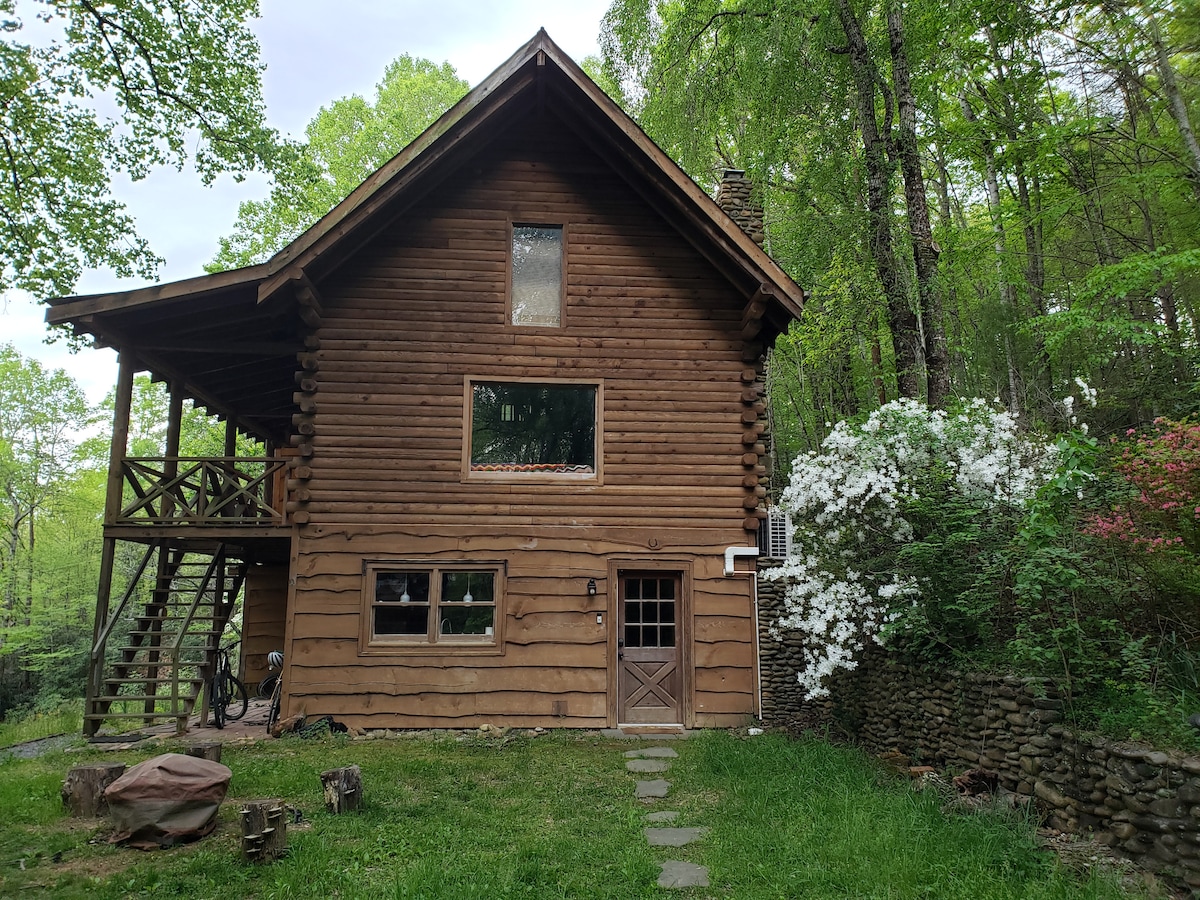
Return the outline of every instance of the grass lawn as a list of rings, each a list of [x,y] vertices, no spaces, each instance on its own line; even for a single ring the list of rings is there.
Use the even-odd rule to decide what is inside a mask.
[[[1029,829],[988,814],[944,816],[932,793],[916,793],[852,750],[774,735],[745,739],[721,732],[671,744],[681,753],[669,773],[671,797],[648,804],[634,799],[634,776],[625,771],[622,751],[653,742],[610,741],[591,734],[555,733],[542,736],[495,738],[445,736],[352,742],[337,737],[307,742],[296,737],[244,747],[226,746],[222,760],[234,773],[216,833],[196,843],[166,851],[142,852],[107,845],[103,824],[64,819],[58,791],[70,765],[101,760],[135,763],[160,751],[104,754],[91,750],[0,762],[0,896],[72,897],[305,898],[641,898],[661,896],[757,898],[1112,898],[1124,896],[1114,882],[1081,881],[1036,847]],[[280,796],[303,811],[306,824],[289,828],[290,856],[272,865],[243,864],[238,855],[237,800]],[[324,811],[318,773],[351,762],[362,768],[366,806],[362,812],[333,817]],[[678,809],[680,826],[707,826],[705,839],[682,849],[650,848],[642,834],[644,814],[653,809]],[[685,859],[708,866],[713,887],[680,892],[657,889],[658,860]]]

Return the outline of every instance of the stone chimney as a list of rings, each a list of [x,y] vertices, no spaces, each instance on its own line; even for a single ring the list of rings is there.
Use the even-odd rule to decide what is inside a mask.
[[[752,199],[752,181],[743,170],[733,169],[725,169],[715,199],[718,205],[734,220],[736,224],[760,246],[764,245],[765,237],[762,206]]]

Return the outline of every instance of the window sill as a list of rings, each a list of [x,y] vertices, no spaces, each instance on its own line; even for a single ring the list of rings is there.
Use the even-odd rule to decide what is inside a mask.
[[[503,646],[495,643],[469,642],[443,642],[437,644],[375,641],[359,649],[359,656],[416,657],[501,656],[504,652]]]

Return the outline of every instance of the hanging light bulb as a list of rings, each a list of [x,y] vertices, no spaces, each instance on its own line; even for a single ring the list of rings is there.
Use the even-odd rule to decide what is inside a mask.
[[[406,603],[410,602],[411,598],[408,592],[407,575],[406,573],[404,576],[404,580],[401,597],[399,598],[401,603]]]
[[[463,596],[463,602],[469,603],[473,602],[473,597],[470,591],[470,573],[466,573],[466,580],[467,584],[466,591]]]

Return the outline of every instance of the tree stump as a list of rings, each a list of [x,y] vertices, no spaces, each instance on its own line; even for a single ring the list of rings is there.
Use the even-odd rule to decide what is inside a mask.
[[[357,809],[362,805],[362,788],[360,768],[356,765],[326,771],[321,774],[325,800],[328,811],[334,814]]]
[[[201,758],[219,763],[221,759],[222,747],[222,742],[201,742],[189,746],[186,751],[187,755],[193,757]]]
[[[282,800],[276,799],[255,801],[247,801],[240,810],[242,830],[242,851],[247,860],[258,862],[268,862],[273,861],[285,855],[287,851],[287,839],[286,835],[287,813]]]
[[[61,789],[62,801],[73,817],[88,818],[104,817],[108,812],[108,805],[104,795],[104,790],[124,773],[126,766],[122,763],[110,763],[76,766],[70,769]]]

